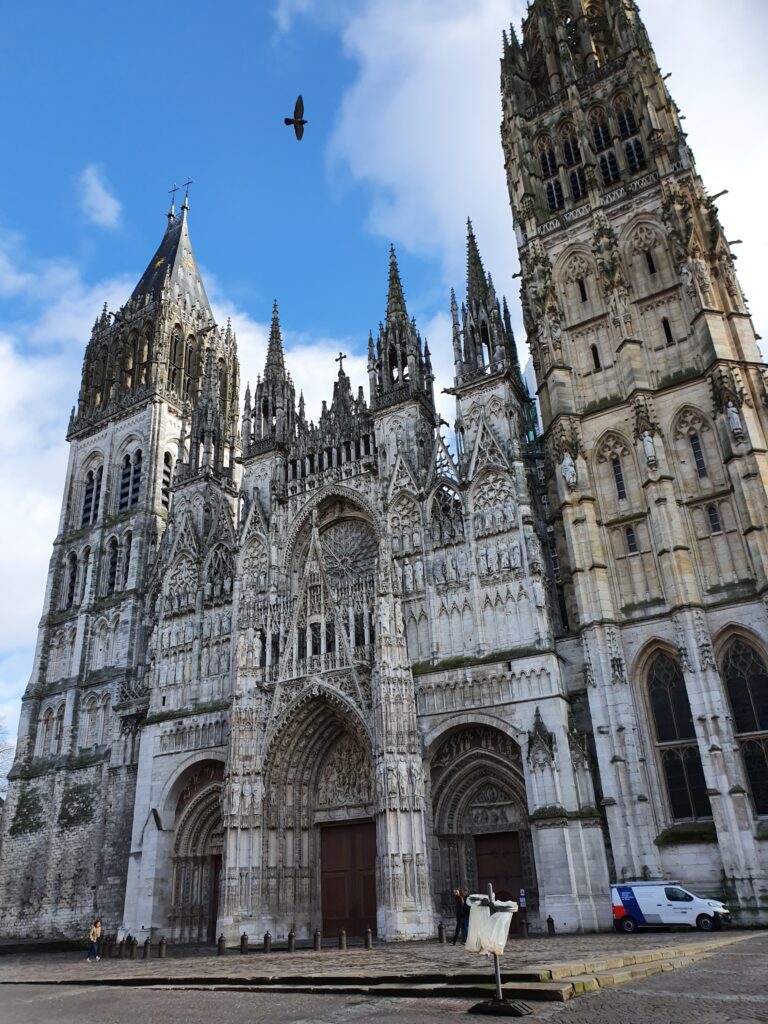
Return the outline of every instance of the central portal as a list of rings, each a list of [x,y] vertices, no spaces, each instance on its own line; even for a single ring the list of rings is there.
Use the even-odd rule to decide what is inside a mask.
[[[349,936],[362,936],[368,927],[376,935],[376,886],[375,881],[376,831],[374,822],[358,822],[322,827],[321,832],[321,883],[323,934],[334,935],[343,928]]]

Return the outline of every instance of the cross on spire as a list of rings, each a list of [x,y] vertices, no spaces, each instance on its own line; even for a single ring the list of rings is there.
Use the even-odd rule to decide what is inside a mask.
[[[189,176],[182,186],[185,190],[185,195],[183,204],[182,209],[188,209],[188,202],[189,186],[194,182]]]
[[[344,353],[340,351],[338,357],[334,361],[338,362],[340,366],[340,373],[343,373],[343,360],[348,357]]]

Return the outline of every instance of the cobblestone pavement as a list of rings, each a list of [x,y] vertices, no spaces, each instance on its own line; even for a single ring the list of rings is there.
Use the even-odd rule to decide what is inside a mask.
[[[551,1004],[538,1009],[535,1018],[553,1024],[684,1024],[749,1024],[768,1021],[768,933],[751,941],[724,948],[688,967],[579,997],[566,1004]]]
[[[103,959],[97,964],[85,963],[85,952],[44,954],[29,952],[0,956],[0,984],[8,982],[75,981],[88,978],[95,972],[103,979],[145,979],[155,981],[194,977],[202,982],[221,977],[236,979],[279,975],[283,977],[356,975],[401,977],[430,972],[443,973],[491,970],[489,961],[458,946],[440,945],[436,941],[375,946],[371,951],[360,948],[343,951],[326,947],[321,953],[305,950],[293,954],[278,952],[267,955],[257,951],[244,957],[231,950],[224,956],[212,955],[212,948],[169,947],[168,960],[134,960]],[[649,932],[628,937],[612,933],[552,938],[512,939],[501,962],[505,971],[519,970],[527,967],[622,955],[664,948],[679,954],[688,946],[710,940],[717,941],[720,936],[704,936],[695,931]],[[737,950],[752,945],[751,941],[736,943]],[[735,938],[749,933],[733,932]]]

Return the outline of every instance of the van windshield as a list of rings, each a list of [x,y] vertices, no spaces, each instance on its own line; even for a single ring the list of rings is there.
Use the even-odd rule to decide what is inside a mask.
[[[694,897],[680,888],[676,887],[665,887],[665,895],[670,902],[688,902],[692,901]]]

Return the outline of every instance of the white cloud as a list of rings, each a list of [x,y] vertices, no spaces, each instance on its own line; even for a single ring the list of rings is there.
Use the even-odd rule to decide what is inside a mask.
[[[118,226],[121,217],[122,205],[118,199],[113,195],[100,167],[93,163],[87,165],[78,177],[79,196],[81,208],[87,219],[98,226],[106,228],[114,228]]]

